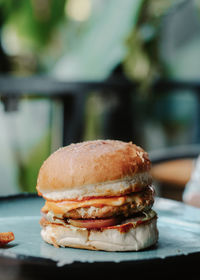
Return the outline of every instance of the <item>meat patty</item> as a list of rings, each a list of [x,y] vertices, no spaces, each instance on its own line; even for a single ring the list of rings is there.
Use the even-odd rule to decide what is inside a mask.
[[[116,216],[122,216],[120,215],[127,217],[135,213],[145,211],[151,208],[154,202],[154,192],[152,188],[151,187],[147,187],[144,191],[136,193],[135,194],[130,202],[120,206],[109,206],[105,205],[100,207],[95,207],[93,206],[81,208],[77,208],[67,212],[64,214],[64,218],[81,219],[87,219],[104,218],[108,218]]]

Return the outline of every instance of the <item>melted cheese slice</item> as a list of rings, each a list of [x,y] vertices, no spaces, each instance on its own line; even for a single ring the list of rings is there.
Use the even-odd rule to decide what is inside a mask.
[[[63,214],[69,211],[79,208],[89,207],[92,206],[96,207],[107,206],[120,206],[125,204],[133,200],[133,196],[119,196],[121,197],[103,198],[99,198],[91,199],[83,201],[64,201],[58,202],[50,201],[46,201],[44,207],[42,208],[42,212],[46,212],[51,211],[56,214]],[[134,195],[134,200],[138,200],[139,196]]]

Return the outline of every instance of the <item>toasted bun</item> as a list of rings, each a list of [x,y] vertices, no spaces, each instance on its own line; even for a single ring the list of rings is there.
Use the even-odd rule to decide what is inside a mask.
[[[71,226],[64,226],[56,224],[49,224],[42,229],[41,234],[43,240],[57,247],[61,246],[64,247],[70,247],[86,249],[94,250],[115,251],[137,251],[151,246],[157,242],[158,238],[158,232],[156,222],[156,217],[147,223],[141,224],[137,227],[133,227],[130,223],[119,226],[120,227],[115,226],[107,229],[95,230],[89,230],[85,228],[79,228]]]
[[[57,200],[65,199],[80,199],[85,196],[103,196],[118,195],[138,190],[151,183],[151,178],[148,173],[151,164],[147,154],[143,149],[131,143],[126,143],[121,141],[111,140],[98,140],[69,145],[58,150],[51,155],[43,164],[39,172],[37,183],[37,191],[46,198]]]

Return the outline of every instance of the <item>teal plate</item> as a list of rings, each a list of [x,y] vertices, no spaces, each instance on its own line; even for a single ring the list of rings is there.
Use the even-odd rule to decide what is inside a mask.
[[[93,251],[81,249],[67,248],[56,248],[51,245],[47,244],[41,239],[39,222],[40,218],[40,210],[44,203],[43,199],[34,195],[23,194],[14,196],[4,197],[0,197],[0,232],[13,231],[15,235],[15,240],[7,246],[0,249],[0,258],[6,258],[19,259],[20,261],[39,262],[49,265],[53,265],[62,266],[71,265],[75,263],[115,263],[128,262],[133,264],[137,262],[147,262],[157,260],[165,260],[171,257],[189,256],[194,254],[200,256],[200,209],[195,208],[172,200],[157,198],[154,205],[154,210],[158,212],[158,217],[159,240],[156,246],[139,252],[113,252]]]

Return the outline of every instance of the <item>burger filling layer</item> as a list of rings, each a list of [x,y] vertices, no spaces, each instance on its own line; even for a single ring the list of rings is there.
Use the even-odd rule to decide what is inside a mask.
[[[151,221],[151,220],[156,218],[157,216],[156,212],[151,209],[149,211],[143,212],[140,213],[134,216],[128,218],[122,217],[115,217],[107,219],[82,219],[78,220],[74,219],[60,219],[56,217],[49,215],[47,217],[43,217],[40,222],[40,224],[44,227],[50,225],[48,224],[54,225],[52,224],[75,228],[96,229],[116,228],[120,229],[127,230],[131,227],[136,227],[140,225]]]
[[[135,213],[148,210],[152,207],[154,200],[154,192],[151,187],[147,187],[144,191],[127,195],[116,197],[89,198],[81,201],[67,200],[55,202],[56,201],[46,201],[45,205],[42,209],[42,212],[46,214],[50,212],[53,216],[61,218],[84,219],[93,218],[91,219],[102,218],[109,218],[115,216],[123,216],[127,217]]]
[[[127,195],[116,197],[101,197],[85,199],[81,201],[68,200],[55,202],[56,201],[46,201],[45,205],[42,209],[43,217],[42,221],[43,225],[46,223],[55,223],[67,225],[71,225],[76,227],[93,228],[99,228],[103,227],[114,226],[122,223],[125,219],[130,218],[136,221],[143,221],[150,215],[146,213],[151,213],[151,208],[153,204],[154,200],[154,192],[151,187],[147,187],[144,191]]]

